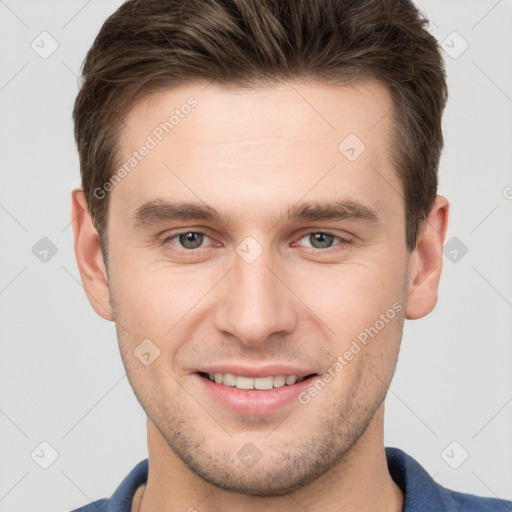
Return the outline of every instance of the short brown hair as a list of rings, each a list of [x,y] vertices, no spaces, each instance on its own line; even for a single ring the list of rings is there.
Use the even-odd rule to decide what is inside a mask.
[[[436,40],[426,29],[427,21],[410,0],[128,0],[106,20],[87,54],[82,70],[83,82],[75,102],[73,114],[83,188],[91,216],[100,238],[104,258],[107,263],[107,230],[109,196],[98,198],[94,192],[111,178],[120,162],[119,136],[124,117],[137,101],[149,94],[195,80],[250,87],[292,79],[314,80],[328,84],[343,83],[367,77],[376,79],[386,86],[393,100],[393,140],[391,149],[397,173],[403,185],[407,247],[410,252],[415,248],[418,229],[434,204],[438,182],[437,173],[443,142],[441,120],[447,97],[444,63]]]

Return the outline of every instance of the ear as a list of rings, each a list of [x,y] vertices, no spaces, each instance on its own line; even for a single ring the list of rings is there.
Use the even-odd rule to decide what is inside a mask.
[[[443,259],[443,247],[448,224],[449,208],[449,201],[444,196],[437,196],[435,203],[426,219],[423,223],[418,234],[416,247],[410,257],[409,268],[409,283],[406,315],[406,319],[417,319],[425,316],[432,311],[438,300],[438,287],[441,275]]]
[[[108,277],[102,254],[98,233],[94,227],[83,190],[78,188],[72,191],[72,227],[74,235],[74,249],[84,289],[88,299],[96,313],[107,320],[113,321],[113,314],[110,302],[110,294],[108,286]]]

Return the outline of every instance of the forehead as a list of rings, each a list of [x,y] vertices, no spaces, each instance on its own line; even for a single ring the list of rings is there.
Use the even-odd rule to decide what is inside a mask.
[[[348,85],[329,85],[307,82],[288,82],[248,89],[211,83],[192,83],[156,93],[135,104],[126,117],[121,139],[122,153],[118,168],[125,167],[124,177],[112,192],[112,201],[123,207],[127,215],[144,202],[159,198],[200,200],[206,196],[226,208],[226,196],[235,206],[237,197],[241,201],[258,200],[260,204],[274,196],[290,205],[306,193],[312,201],[326,195],[337,196],[336,190],[350,198],[366,189],[368,202],[376,206],[381,200],[375,186],[390,180],[399,188],[389,155],[392,101],[385,87],[375,81],[367,80]]]
[[[289,136],[296,140],[312,138],[309,131],[304,131],[305,123],[313,130],[329,135],[349,128],[363,139],[392,109],[391,97],[384,85],[374,79],[362,79],[348,84],[330,85],[316,81],[294,81],[270,83],[265,86],[241,87],[210,82],[193,82],[151,94],[133,105],[126,118],[124,136],[129,140],[135,126],[155,127],[170,120],[174,128],[181,124],[181,129],[174,132],[172,136],[178,136],[180,131],[189,138],[194,133],[199,140],[224,143],[227,128],[237,129],[239,137],[283,136],[283,128]],[[191,113],[198,123],[181,123]],[[210,130],[211,122],[217,126],[217,130]],[[186,124],[192,125],[193,133],[187,129]],[[193,102],[196,106],[187,108]]]

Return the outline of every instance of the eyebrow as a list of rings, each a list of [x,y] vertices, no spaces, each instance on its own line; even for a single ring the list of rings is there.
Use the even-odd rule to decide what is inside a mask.
[[[131,223],[136,227],[140,227],[154,224],[165,221],[178,220],[198,220],[229,224],[232,220],[232,216],[217,210],[203,203],[176,201],[170,201],[162,199],[153,199],[136,208],[130,216]],[[325,202],[309,202],[297,204],[288,207],[287,219],[294,221],[351,220],[362,221],[379,225],[383,220],[379,213],[370,206],[349,200],[338,200]]]

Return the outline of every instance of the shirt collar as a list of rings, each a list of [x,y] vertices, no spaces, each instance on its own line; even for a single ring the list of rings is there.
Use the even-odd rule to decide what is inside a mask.
[[[434,510],[439,511],[444,510],[443,504],[438,492],[438,485],[420,464],[414,459],[401,450],[397,448],[386,447],[385,449],[388,467],[391,477],[401,490],[404,496],[404,503],[403,512],[430,512]]]

